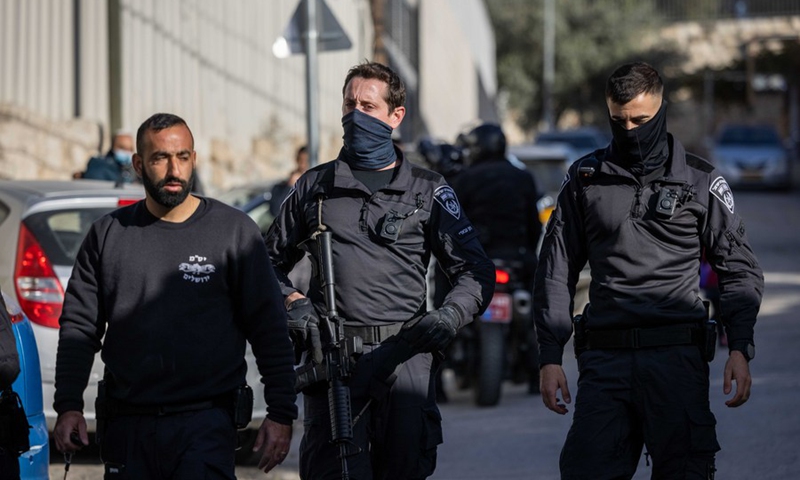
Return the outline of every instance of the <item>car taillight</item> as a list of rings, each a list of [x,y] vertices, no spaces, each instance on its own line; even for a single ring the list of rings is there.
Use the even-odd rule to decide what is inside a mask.
[[[508,283],[510,278],[509,273],[503,270],[497,269],[495,270],[496,274],[496,283],[499,284],[506,284]]]
[[[119,208],[123,207],[137,203],[140,199],[124,199],[120,198],[117,203],[117,207]]]
[[[64,297],[64,291],[45,252],[31,232],[22,223],[20,230],[15,271],[15,286],[17,295],[21,308],[31,321],[47,327],[58,328]]]
[[[12,311],[9,307],[8,311],[9,317],[11,321],[12,324],[21,322],[24,318],[24,316],[21,310],[14,310]]]

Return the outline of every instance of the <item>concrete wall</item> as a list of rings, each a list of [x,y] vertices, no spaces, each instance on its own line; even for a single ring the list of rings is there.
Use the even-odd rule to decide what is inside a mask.
[[[494,34],[484,5],[481,0],[422,0],[419,5],[420,32],[419,49],[419,95],[421,112],[430,136],[453,142],[458,133],[481,120],[480,107],[481,89],[485,89],[485,95],[494,98],[497,88]]]

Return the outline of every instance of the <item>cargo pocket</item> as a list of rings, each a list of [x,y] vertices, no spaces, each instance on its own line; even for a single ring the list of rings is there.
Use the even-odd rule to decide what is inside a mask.
[[[419,459],[417,463],[417,467],[413,477],[422,479],[432,475],[436,467],[437,455],[437,446],[443,443],[442,424],[442,418],[438,408],[434,405],[422,407],[421,412],[422,416],[423,438],[420,446]]]
[[[123,423],[130,422],[130,417],[108,418],[105,432],[101,440],[100,449],[100,457],[104,464],[105,479],[113,479],[126,480],[130,478],[126,468],[128,445],[128,438],[130,425],[123,425]]]
[[[691,449],[690,453],[693,457],[700,456],[713,455],[720,450],[715,431],[716,420],[712,412],[704,408],[689,408],[687,412],[690,422],[690,441]]]

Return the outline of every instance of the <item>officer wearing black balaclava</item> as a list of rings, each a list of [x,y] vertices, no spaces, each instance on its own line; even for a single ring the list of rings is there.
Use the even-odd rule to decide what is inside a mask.
[[[662,171],[669,156],[669,150],[666,123],[666,110],[667,102],[663,99],[661,105],[655,115],[645,123],[628,129],[618,121],[610,117],[609,121],[613,137],[613,151],[614,155],[611,160],[639,177],[644,177],[656,171]]]
[[[572,424],[560,457],[562,479],[633,478],[644,446],[653,463],[652,478],[713,479],[718,445],[709,399],[709,366],[716,349],[716,326],[708,322],[707,309],[698,294],[701,252],[705,253],[720,282],[722,320],[729,338],[729,353],[723,375],[723,393],[733,395],[725,404],[736,408],[748,400],[752,383],[748,362],[754,358],[754,328],[763,292],[763,275],[750,245],[727,182],[710,163],[685,151],[680,142],[667,132],[663,83],[656,69],[641,61],[620,66],[607,80],[606,99],[613,136],[612,144],[574,162],[560,191],[556,208],[547,225],[536,274],[533,305],[540,349],[542,398],[548,409],[563,415],[572,400],[562,365],[563,348],[573,334],[580,378]],[[590,270],[589,304],[573,319],[573,303],[578,276],[588,262]]]
[[[347,382],[351,397],[351,414],[354,421],[352,445],[345,460],[352,478],[425,479],[435,471],[437,445],[442,442],[441,418],[436,403],[434,374],[441,364],[439,355],[456,335],[457,330],[484,311],[494,291],[494,267],[481,248],[476,231],[464,213],[454,192],[440,174],[410,163],[392,143],[392,133],[405,117],[405,89],[397,73],[378,62],[353,66],[344,81],[342,113],[343,145],[336,160],[313,167],[298,179],[266,236],[266,243],[287,304],[290,330],[301,364],[298,375],[304,399],[305,429],[300,454],[300,477],[308,480],[343,478],[339,447],[332,441],[327,382],[318,382],[303,372],[312,371],[323,361],[327,329],[321,316],[327,311],[320,277],[313,276],[307,293],[298,291],[286,275],[304,255],[303,246],[310,249],[315,263],[320,264],[314,240],[317,231],[331,232],[336,312],[344,321],[344,334],[349,345],[357,336],[363,343],[363,352],[351,359],[356,364]],[[438,309],[427,311],[426,271],[433,254],[453,286]],[[385,381],[395,369],[398,357],[404,360],[390,389]],[[391,365],[386,377],[377,374],[386,370]]]

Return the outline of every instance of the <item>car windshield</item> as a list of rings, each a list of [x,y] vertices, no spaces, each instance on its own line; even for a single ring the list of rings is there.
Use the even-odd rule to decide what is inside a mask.
[[[598,148],[597,143],[593,137],[578,135],[542,135],[538,138],[536,143],[541,144],[566,143],[579,149],[593,149]]]
[[[749,145],[772,144],[780,144],[781,142],[777,133],[774,129],[766,127],[731,127],[724,130],[721,135],[719,141],[720,144],[740,144]]]
[[[42,212],[31,215],[24,220],[24,224],[28,228],[39,243],[47,256],[54,265],[73,265],[80,247],[93,222],[114,209],[111,208],[88,208],[50,211]]]
[[[558,192],[565,177],[565,168],[563,159],[554,161],[540,161],[526,162],[527,169],[532,173],[537,183],[540,194]]]

